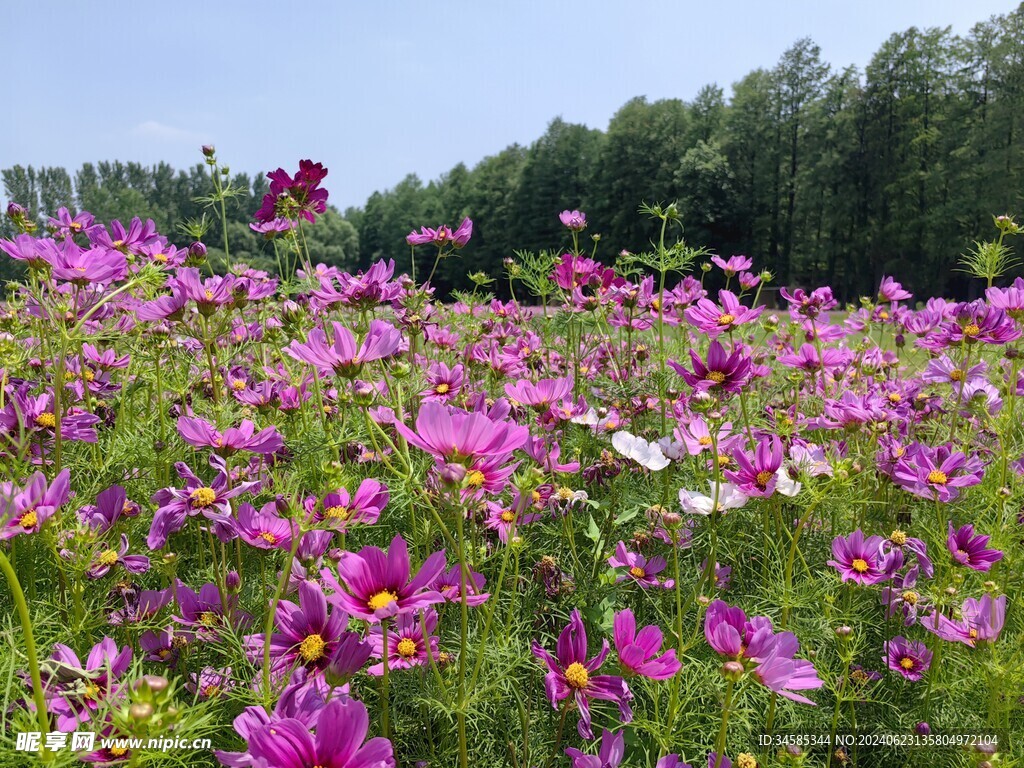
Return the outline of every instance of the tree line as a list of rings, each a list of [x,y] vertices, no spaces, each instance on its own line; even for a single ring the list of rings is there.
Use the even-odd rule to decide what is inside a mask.
[[[785,51],[774,67],[754,70],[732,86],[729,98],[716,84],[703,87],[693,100],[632,98],[615,114],[604,131],[554,118],[544,135],[528,146],[512,145],[468,168],[463,162],[427,184],[412,174],[390,189],[372,194],[363,206],[329,212],[310,232],[313,257],[346,268],[362,267],[380,258],[394,258],[400,271],[410,269],[410,250],[404,238],[412,229],[473,218],[475,235],[461,257],[442,262],[434,282],[439,291],[469,287],[467,272],[483,271],[499,279],[514,251],[563,248],[568,240],[556,213],[567,208],[585,209],[601,260],[610,262],[619,252],[649,250],[653,226],[636,212],[640,202],[677,202],[687,244],[708,247],[721,254],[744,253],[775,274],[776,285],[831,285],[844,300],[871,292],[882,274],[896,274],[919,295],[967,294],[969,280],[955,269],[960,255],[993,232],[991,215],[1019,212],[1024,193],[1024,6],[977,24],[963,37],[946,28],[911,29],[891,35],[863,69],[830,67],[812,40],[802,38]],[[210,181],[203,164],[179,173],[163,163],[151,168],[115,162],[84,165],[72,178],[63,168],[13,168],[2,171],[7,198],[48,213],[60,205],[88,209],[101,219],[149,216],[170,236],[184,220],[203,215],[197,199],[210,194]],[[267,186],[264,178],[236,174],[232,184],[244,192],[228,202],[232,257],[273,269],[272,250],[246,226]],[[221,241],[216,222],[207,239],[212,247]]]

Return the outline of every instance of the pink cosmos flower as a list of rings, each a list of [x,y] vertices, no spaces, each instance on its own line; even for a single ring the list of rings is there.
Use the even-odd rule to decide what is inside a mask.
[[[994,563],[1000,561],[1005,554],[1000,550],[987,548],[987,544],[990,539],[988,535],[975,535],[973,524],[967,524],[954,530],[952,522],[948,522],[948,530],[947,547],[955,562],[976,571],[983,572],[989,571]]]
[[[713,339],[724,333],[730,332],[741,325],[754,321],[762,314],[764,307],[750,309],[741,305],[737,297],[731,291],[723,290],[719,292],[720,306],[705,298],[699,299],[694,306],[687,308],[684,313],[686,320],[700,331]]]
[[[620,664],[629,674],[642,676],[654,680],[664,680],[672,677],[681,669],[681,664],[676,657],[674,648],[659,656],[657,655],[662,646],[663,638],[660,628],[654,625],[645,626],[637,633],[636,621],[632,611],[626,609],[615,614],[613,622],[613,637]]]
[[[237,428],[231,427],[222,432],[203,419],[181,416],[177,422],[177,429],[182,438],[191,445],[198,448],[211,448],[219,455],[225,457],[231,456],[240,451],[248,451],[263,455],[275,453],[284,447],[284,441],[273,425],[255,433],[255,425],[249,419],[243,419]]]
[[[751,268],[753,263],[752,259],[744,255],[736,255],[730,256],[728,260],[724,260],[719,256],[715,255],[711,257],[711,262],[720,268],[727,277],[733,277],[738,273]]]
[[[979,643],[996,641],[1004,627],[1007,599],[1005,594],[995,599],[986,592],[979,601],[971,597],[964,601],[959,612],[961,617],[958,621],[951,619],[937,610],[920,621],[923,627],[944,640],[951,642],[959,642],[974,648]]]
[[[569,623],[559,636],[555,657],[534,640],[532,647],[533,655],[546,665],[545,687],[552,707],[557,710],[562,700],[572,697],[580,716],[577,729],[581,738],[592,739],[590,708],[591,699],[611,701],[618,703],[622,723],[629,723],[632,719],[632,711],[629,704],[633,696],[622,677],[596,674],[610,651],[607,640],[602,640],[601,649],[594,658],[587,660],[587,635],[579,611],[574,608]]]
[[[780,438],[774,434],[769,438],[760,439],[752,456],[748,456],[746,452],[739,448],[734,449],[732,456],[737,466],[736,470],[726,469],[724,473],[726,478],[738,487],[743,494],[754,497],[769,497],[774,493],[778,480],[777,474],[782,465],[784,457],[783,448]]]
[[[563,226],[572,231],[581,231],[587,227],[587,218],[584,212],[577,210],[563,210],[559,215],[559,219]]]
[[[316,522],[324,523],[331,529],[343,532],[353,525],[374,525],[391,497],[387,486],[372,478],[366,478],[360,484],[354,494],[350,494],[347,488],[341,488],[326,495],[320,503],[313,497],[306,498],[303,506]]]
[[[123,690],[118,680],[127,670],[131,664],[132,650],[129,645],[119,649],[113,639],[106,637],[92,647],[84,665],[70,647],[60,643],[54,644],[51,659],[69,670],[45,676],[42,682],[49,712],[56,715],[57,729],[65,733],[79,730],[81,725],[90,721],[93,715],[120,698]]]
[[[476,460],[499,456],[507,456],[524,444],[529,436],[528,429],[513,423],[501,421],[497,422],[478,412],[470,413],[456,409],[451,409],[439,403],[425,402],[419,410],[415,432],[400,422],[396,422],[394,427],[411,445],[433,455],[439,460],[471,464]]]
[[[358,347],[354,335],[348,328],[337,322],[332,323],[334,339],[330,343],[322,329],[316,327],[309,332],[306,342],[292,341],[284,350],[290,357],[314,366],[326,375],[336,374],[349,378],[357,376],[363,364],[390,357],[399,350],[402,339],[401,331],[383,320],[372,320],[366,336]]]

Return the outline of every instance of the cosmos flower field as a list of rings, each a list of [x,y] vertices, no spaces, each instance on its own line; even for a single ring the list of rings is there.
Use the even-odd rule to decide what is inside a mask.
[[[327,208],[326,168],[304,160],[295,174],[278,168],[253,224],[283,267],[282,277],[211,257],[202,241],[175,246],[148,221],[99,221],[87,212],[53,211],[44,227],[16,203],[7,212],[19,232],[0,248],[25,267],[23,280],[7,292],[0,321],[0,558],[3,612],[1,765],[230,766],[263,768],[498,767],[649,768],[778,766],[1013,766],[1021,756],[1024,439],[1020,414],[1024,280],[979,273],[973,302],[915,296],[893,275],[853,306],[840,305],[829,286],[780,287],[778,309],[764,302],[772,278],[754,256],[720,256],[680,241],[674,205],[642,206],[651,231],[650,253],[616,253],[589,234],[601,227],[576,210],[561,212],[564,238],[545,252],[510,254],[501,282],[511,300],[494,299],[483,276],[475,292],[442,298],[429,285],[439,262],[460,258],[474,227],[427,224],[409,234],[413,269],[379,261],[354,274],[311,262],[303,235]],[[95,732],[93,749],[25,749],[17,734]],[[175,752],[103,739],[209,738],[212,749]],[[1000,249],[1020,231],[1006,216],[994,220]]]

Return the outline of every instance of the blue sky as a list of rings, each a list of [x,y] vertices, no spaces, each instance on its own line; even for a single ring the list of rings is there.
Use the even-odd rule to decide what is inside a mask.
[[[633,96],[692,99],[702,85],[715,82],[726,88],[753,68],[772,66],[787,47],[801,36],[813,37],[832,66],[864,65],[889,34],[914,26],[950,26],[963,34],[976,22],[1015,8],[1014,0],[717,0],[713,2],[627,0],[463,0],[299,3],[286,0],[133,2],[51,0],[49,11],[28,2],[6,3],[0,28],[0,46],[5,62],[7,115],[0,122],[0,168],[18,164],[80,166],[83,161],[116,159],[187,166],[198,161],[200,143],[215,142],[222,162],[251,173],[295,165],[303,157],[325,162],[333,204],[361,204],[372,190],[390,187],[411,171],[431,180],[461,160],[470,165],[516,141],[525,145],[540,135],[554,116],[604,129],[617,108]]]

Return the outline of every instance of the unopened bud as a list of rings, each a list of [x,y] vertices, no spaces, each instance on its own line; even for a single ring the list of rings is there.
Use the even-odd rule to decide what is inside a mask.
[[[141,702],[132,704],[129,710],[129,715],[133,720],[140,721],[148,720],[154,713],[154,707],[147,702]]]
[[[732,682],[736,682],[741,679],[745,671],[743,664],[737,661],[729,661],[724,663],[720,669],[720,672],[724,678]]]

